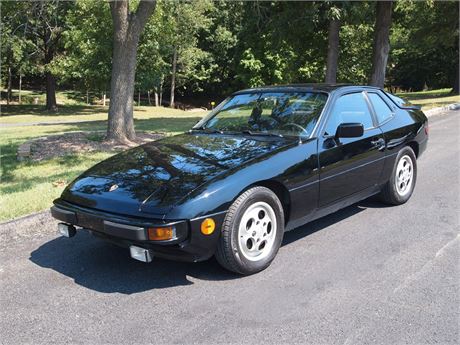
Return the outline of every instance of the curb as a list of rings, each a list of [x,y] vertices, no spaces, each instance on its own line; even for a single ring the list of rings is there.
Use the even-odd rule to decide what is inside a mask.
[[[460,103],[454,103],[441,107],[433,108],[423,112],[428,117],[439,115],[447,111],[454,110],[460,110]]]
[[[56,226],[57,222],[51,215],[49,210],[42,211],[30,214],[7,221],[0,224],[0,243],[3,245],[22,239],[29,239],[56,234]]]
[[[48,212],[50,215],[49,206],[48,209],[43,210],[32,213],[7,220],[3,222],[0,222],[0,231],[3,227],[16,225],[16,223],[27,220],[30,218],[44,216],[44,217],[48,216]]]

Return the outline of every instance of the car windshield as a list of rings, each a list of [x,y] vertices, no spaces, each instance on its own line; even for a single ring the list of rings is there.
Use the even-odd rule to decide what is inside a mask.
[[[327,95],[323,93],[303,92],[285,92],[281,93],[263,92],[261,93],[246,93],[234,95],[223,102],[212,112],[195,126],[194,129],[215,132],[231,132],[246,133],[252,135],[300,136],[306,137],[310,136],[318,120],[327,99]]]

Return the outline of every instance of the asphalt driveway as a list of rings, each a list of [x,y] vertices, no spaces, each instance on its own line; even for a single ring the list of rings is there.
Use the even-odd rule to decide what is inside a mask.
[[[240,277],[225,271],[213,260],[196,264],[170,262],[158,259],[149,265],[130,260],[128,251],[112,246],[81,232],[72,239],[57,237],[56,224],[47,213],[0,226],[1,242],[0,340],[2,344],[43,343],[127,344],[166,343],[231,343],[392,344],[459,343],[460,261],[459,210],[460,111],[447,111],[431,120],[429,147],[419,161],[418,181],[413,197],[407,204],[397,207],[387,207],[369,199],[286,234],[284,244],[272,266],[259,274],[248,277]]]

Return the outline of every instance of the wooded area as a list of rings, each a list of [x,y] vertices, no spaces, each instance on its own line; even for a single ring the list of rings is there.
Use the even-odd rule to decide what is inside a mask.
[[[46,89],[47,97],[46,106],[50,111],[56,108],[55,88],[78,90],[88,94],[97,95],[103,104],[112,94],[109,111],[109,137],[118,140],[131,140],[135,135],[132,123],[132,108],[134,100],[146,100],[147,104],[173,106],[178,102],[209,107],[211,101],[219,101],[229,93],[242,88],[271,84],[318,82],[339,82],[375,85],[393,90],[415,91],[425,89],[451,87],[458,94],[459,54],[459,3],[455,1],[393,1],[355,2],[349,1],[295,2],[250,2],[197,0],[187,1],[123,1],[107,3],[96,0],[74,2],[52,0],[29,2],[1,2],[2,37],[1,58],[2,85],[8,90],[6,99],[9,103],[12,88]]]

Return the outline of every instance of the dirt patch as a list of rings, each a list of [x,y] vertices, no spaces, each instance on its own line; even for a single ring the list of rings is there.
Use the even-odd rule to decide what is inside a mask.
[[[112,152],[121,151],[126,149],[162,138],[164,135],[160,133],[138,133],[136,139],[132,145],[122,144],[105,141],[105,132],[73,132],[60,135],[56,135],[38,138],[27,143],[30,144],[30,151],[29,160],[38,161],[77,153],[97,151]]]

